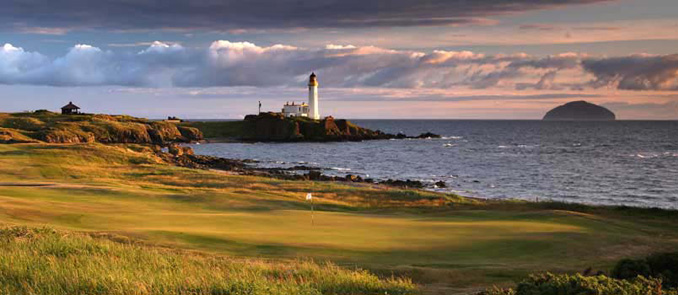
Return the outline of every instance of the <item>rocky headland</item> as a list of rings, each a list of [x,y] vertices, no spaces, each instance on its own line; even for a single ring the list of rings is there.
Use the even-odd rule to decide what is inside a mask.
[[[199,129],[188,126],[182,126],[171,122],[157,121],[121,115],[89,114],[64,115],[46,111],[37,111],[28,113],[0,113],[0,143],[21,143],[34,142],[57,143],[91,143],[95,142],[108,144],[119,143],[130,143],[164,145],[179,142],[191,142],[203,140],[203,134]]]
[[[271,142],[318,142],[351,141],[417,138],[438,138],[441,136],[431,133],[424,133],[417,136],[408,136],[404,134],[393,134],[385,133],[379,130],[372,130],[358,126],[345,119],[336,119],[330,116],[320,120],[315,120],[304,117],[286,117],[280,113],[269,112],[256,115],[248,115],[241,121],[199,122],[186,122],[181,125],[197,128],[203,132],[206,139],[213,141]]]

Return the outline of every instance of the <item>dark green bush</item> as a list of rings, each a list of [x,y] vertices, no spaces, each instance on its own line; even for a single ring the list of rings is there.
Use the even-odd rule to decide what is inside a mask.
[[[636,276],[650,277],[651,274],[649,266],[645,260],[623,259],[616,264],[611,273],[611,277],[619,279],[632,279],[638,277]]]
[[[624,259],[618,262],[612,271],[612,277],[620,279],[625,279],[634,278],[637,276],[654,277],[662,280],[664,288],[678,288],[678,252],[674,252],[672,253],[659,253],[653,254],[643,259],[631,260],[633,259]]]
[[[675,292],[667,292],[663,290],[659,279],[648,279],[641,277],[629,280],[620,280],[601,275],[599,276],[584,276],[580,274],[571,275],[565,274],[559,275],[548,273],[543,274],[532,275],[527,279],[519,283],[515,289],[504,289],[494,288],[481,293],[483,295],[675,295]]]
[[[671,253],[659,253],[650,255],[646,259],[651,271],[651,275],[654,277],[661,278],[663,282],[664,288],[678,288],[678,252]]]

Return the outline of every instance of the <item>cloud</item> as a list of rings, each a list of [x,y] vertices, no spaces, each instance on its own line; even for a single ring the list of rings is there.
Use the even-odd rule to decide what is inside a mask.
[[[85,44],[78,44],[70,48],[65,55],[52,60],[39,53],[26,51],[22,48],[16,47],[10,44],[5,44],[0,50],[0,84],[21,84],[59,86],[86,86],[109,85],[136,86],[148,86],[156,84],[152,80],[158,72],[165,68],[174,67],[187,60],[182,60],[177,47],[154,44],[147,49],[135,55],[128,55],[118,54]],[[171,55],[171,58],[162,58]]]
[[[591,57],[585,54],[568,53],[539,57],[521,53],[508,55],[500,54],[491,55],[467,51],[435,50],[431,52],[396,50],[370,46],[328,45],[322,48],[305,48],[279,44],[268,46],[260,46],[253,43],[218,40],[206,48],[188,48],[176,43],[154,42],[139,52],[114,52],[83,44],[74,46],[63,56],[54,59],[7,44],[0,48],[0,84],[20,84],[62,86],[85,86],[112,85],[148,87],[222,87],[249,86],[259,87],[282,86],[298,87],[304,84],[308,74],[313,71],[319,73],[322,86],[340,88],[359,88],[364,87],[418,89],[582,90],[588,88],[610,87],[627,90],[677,90],[678,55],[637,55],[618,57]]]
[[[513,1],[495,0],[434,0],[424,1],[394,0],[386,2],[378,0],[317,0],[309,1],[287,0],[261,0],[251,1],[229,0],[218,1],[202,0],[167,0],[163,1],[143,0],[134,1],[112,0],[100,0],[94,5],[84,0],[29,1],[22,0],[5,0],[0,15],[0,22],[18,27],[86,29],[135,30],[150,30],[154,29],[183,30],[200,29],[224,31],[248,29],[383,27],[400,26],[434,26],[483,25],[495,23],[487,17],[537,10],[550,9],[565,6],[615,1],[611,0],[517,0]]]
[[[519,28],[521,30],[528,30],[547,31],[551,31],[562,30],[562,28],[561,27],[549,24],[523,24],[525,25],[520,25]]]
[[[582,62],[583,68],[595,76],[595,80],[591,81],[590,85],[594,87],[615,87],[619,89],[630,90],[678,90],[678,54],[670,55],[637,55],[621,57],[603,58],[593,58],[587,59]]]

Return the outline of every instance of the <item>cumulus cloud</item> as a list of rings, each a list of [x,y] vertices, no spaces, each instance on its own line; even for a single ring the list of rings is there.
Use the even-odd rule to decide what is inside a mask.
[[[252,1],[230,0],[217,1],[207,0],[167,0],[163,1],[145,0],[132,1],[118,0],[101,0],[92,5],[90,1],[79,0],[29,1],[21,0],[5,0],[0,15],[0,23],[13,25],[17,28],[41,28],[36,32],[48,32],[51,27],[59,31],[73,29],[113,29],[117,30],[180,29],[204,29],[226,31],[249,29],[308,28],[335,28],[401,26],[483,25],[496,23],[486,17],[534,10],[551,9],[556,7],[614,1],[610,0],[516,0],[512,1],[496,0],[433,0],[425,1],[393,0],[386,2],[379,0],[317,0],[309,1],[287,0],[258,0]]]
[[[0,84],[22,84],[64,86],[120,85],[125,86],[177,87],[292,86],[304,85],[306,77],[312,70],[320,74],[323,86],[342,88],[362,87],[438,89],[482,89],[499,88],[513,90],[551,90],[595,88],[606,86],[637,90],[676,90],[676,76],[678,72],[678,55],[656,56],[645,55],[605,58],[594,58],[584,54],[568,53],[541,57],[524,54],[484,54],[468,51],[451,51],[437,50],[426,52],[388,49],[370,46],[328,45],[322,48],[304,48],[287,45],[258,46],[252,42],[214,41],[208,48],[189,48],[173,43],[153,42],[146,48],[135,53],[120,53],[82,44],[74,46],[63,56],[54,59],[7,44],[0,48]]]

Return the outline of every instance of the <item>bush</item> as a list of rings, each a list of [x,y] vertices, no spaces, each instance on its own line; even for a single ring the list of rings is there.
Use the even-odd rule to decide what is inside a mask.
[[[647,263],[650,268],[652,276],[662,279],[665,288],[678,288],[678,252],[674,252],[672,253],[659,253],[651,255],[646,258]]]
[[[611,277],[619,279],[632,279],[638,277],[636,276],[650,277],[651,273],[650,268],[646,261],[644,260],[623,259],[616,264],[611,273]]]
[[[648,279],[640,277],[630,280],[620,280],[601,275],[588,277],[580,274],[570,275],[567,274],[557,275],[549,273],[532,275],[527,279],[519,283],[516,289],[502,289],[496,288],[480,293],[484,295],[594,295],[675,295],[675,292],[666,292],[662,290],[661,281],[658,279]]]
[[[653,254],[643,259],[639,259],[635,260],[631,259],[624,259],[618,262],[612,271],[612,277],[620,279],[625,279],[634,278],[638,276],[652,277],[661,279],[665,288],[678,288],[678,252],[671,253],[659,253]]]

